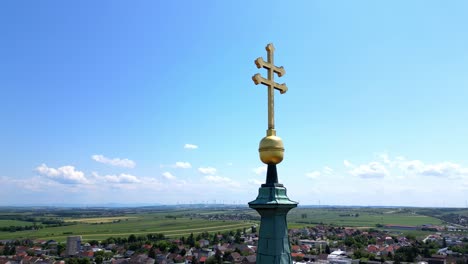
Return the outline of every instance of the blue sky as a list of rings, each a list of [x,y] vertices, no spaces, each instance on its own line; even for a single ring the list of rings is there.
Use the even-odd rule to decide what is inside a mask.
[[[183,203],[206,202],[245,203],[256,198],[258,187],[265,178],[264,168],[258,157],[258,144],[267,129],[267,92],[265,87],[254,85],[250,76],[266,71],[255,68],[254,60],[258,57],[266,58],[265,46],[271,42],[276,46],[275,63],[285,68],[287,74],[276,81],[288,84],[289,91],[283,95],[276,93],[276,128],[286,147],[285,159],[278,167],[280,181],[288,188],[289,197],[303,204],[372,205],[441,206],[465,207],[468,199],[467,123],[468,109],[468,36],[466,32],[468,4],[464,1],[292,1],[137,1],[13,1],[1,3],[0,11],[0,101],[0,179],[2,183],[0,205],[69,203],[96,204],[113,202],[124,203]]]

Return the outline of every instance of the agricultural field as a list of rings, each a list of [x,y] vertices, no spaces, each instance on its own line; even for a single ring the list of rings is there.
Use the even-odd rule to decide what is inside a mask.
[[[32,225],[32,224],[33,223],[19,220],[6,220],[0,219],[0,228],[3,227],[17,226],[21,226]]]
[[[120,222],[118,221],[127,220],[133,218],[138,218],[134,216],[121,216],[119,217],[105,217],[85,218],[76,218],[64,219],[65,222],[73,222],[94,224],[107,223]]]
[[[291,226],[303,226],[309,224],[325,224],[339,226],[361,227],[374,228],[378,225],[393,225],[416,226],[427,224],[440,225],[444,222],[436,218],[425,215],[416,214],[413,212],[406,210],[374,208],[299,208],[297,209],[293,209],[288,216],[288,220]]]
[[[48,240],[51,239],[61,242],[65,241],[67,236],[74,235],[81,235],[84,240],[102,240],[111,237],[127,237],[132,234],[137,235],[145,235],[151,233],[161,233],[168,237],[176,237],[187,236],[191,233],[197,234],[203,232],[222,232],[246,228],[250,228],[253,223],[248,221],[207,221],[203,219],[184,217],[182,212],[173,211],[167,212],[145,213],[131,214],[115,217],[88,217],[84,218],[76,217],[72,217],[58,218],[63,221],[67,225],[60,226],[46,227],[41,229],[12,232],[0,232],[0,240],[7,239],[19,239],[28,238]],[[30,222],[25,222],[30,225]]]
[[[82,209],[52,208],[11,210],[0,210],[0,227],[21,226],[39,226],[33,230],[18,229],[14,232],[3,229],[0,233],[0,240],[7,239],[20,239],[27,238],[47,240],[51,239],[61,242],[65,241],[67,236],[74,235],[81,235],[84,241],[95,240],[101,240],[111,237],[127,237],[132,234],[141,235],[161,233],[168,237],[176,237],[187,236],[191,233],[197,234],[203,232],[224,232],[250,228],[254,224],[259,225],[260,217],[256,211],[245,207],[219,207],[213,208],[202,207],[198,208],[159,207],[139,208],[91,208]],[[390,224],[406,226],[435,225],[443,225],[444,221],[429,214],[433,211],[392,208],[368,208],[336,207],[314,208],[301,207],[291,210],[288,216],[288,228],[297,228],[322,224],[349,227],[374,228]],[[424,232],[418,230],[402,232]]]

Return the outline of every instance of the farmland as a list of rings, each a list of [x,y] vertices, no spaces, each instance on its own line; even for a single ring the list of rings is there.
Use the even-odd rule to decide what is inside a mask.
[[[88,217],[84,218],[76,217],[65,217],[55,216],[54,219],[63,221],[64,225],[45,227],[41,229],[12,232],[0,232],[0,239],[14,239],[29,238],[49,240],[65,241],[67,236],[74,235],[81,235],[84,240],[99,240],[111,237],[127,237],[132,234],[139,235],[145,235],[151,233],[161,233],[168,237],[175,237],[186,236],[191,233],[212,232],[221,232],[246,228],[250,227],[252,223],[248,221],[207,221],[203,219],[184,217],[182,212],[170,210],[166,212],[148,212],[130,213],[119,216],[109,217]],[[3,220],[12,222],[12,220]],[[22,223],[22,221],[16,223]]]
[[[289,222],[297,225],[304,224],[320,224],[320,223],[338,226],[363,227],[375,227],[378,225],[388,225],[386,224],[412,226],[432,224],[433,225],[438,225],[442,224],[442,221],[436,218],[425,215],[421,215],[409,210],[374,208],[304,208],[299,210],[293,210],[289,215]]]
[[[167,237],[176,237],[187,236],[191,233],[197,234],[203,232],[225,232],[248,228],[255,224],[259,224],[259,215],[253,210],[246,207],[222,207],[218,206],[213,208],[199,207],[195,208],[163,207],[133,208],[87,208],[83,209],[77,208],[42,208],[38,209],[24,208],[3,208],[0,212],[0,227],[21,226],[29,226],[26,228],[8,231],[0,231],[0,240],[7,239],[18,239],[27,238],[48,240],[65,241],[67,236],[74,235],[81,235],[84,240],[101,240],[111,237],[127,237],[132,234],[137,235],[144,235],[158,233],[163,234]],[[289,228],[297,228],[321,224],[367,228],[381,227],[388,224],[409,226],[432,225],[442,225],[445,223],[440,219],[432,217],[426,210],[422,215],[417,210],[393,208],[364,208],[338,207],[312,208],[300,207],[292,210],[288,216]]]

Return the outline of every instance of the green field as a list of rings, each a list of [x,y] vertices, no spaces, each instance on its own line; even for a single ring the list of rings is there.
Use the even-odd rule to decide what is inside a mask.
[[[244,221],[210,221],[195,218],[191,219],[187,217],[166,218],[167,213],[151,213],[147,214],[139,214],[119,217],[71,218],[65,219],[65,222],[77,222],[77,224],[57,227],[48,227],[43,229],[30,231],[6,232],[0,232],[0,240],[5,239],[18,239],[27,238],[42,239],[46,240],[51,239],[62,242],[65,241],[67,236],[74,235],[81,235],[84,240],[102,240],[111,237],[127,237],[132,234],[139,235],[145,235],[151,233],[162,233],[168,237],[176,237],[187,236],[191,233],[197,234],[203,232],[220,232],[248,228],[252,225],[252,222]],[[115,222],[115,220],[120,220],[120,222]]]
[[[101,240],[111,237],[127,237],[132,234],[137,235],[145,235],[151,233],[162,233],[167,237],[178,238],[182,236],[187,236],[191,233],[197,234],[203,232],[223,232],[240,229],[248,228],[254,224],[259,224],[259,216],[255,210],[245,208],[225,208],[169,209],[135,208],[107,209],[98,208],[94,209],[43,209],[32,212],[25,209],[21,211],[0,211],[0,226],[31,226],[34,222],[17,220],[25,216],[32,218],[40,224],[44,219],[63,221],[64,226],[51,227],[44,224],[45,228],[37,230],[10,232],[0,231],[0,239],[18,239],[27,238],[48,240],[53,239],[61,242],[65,241],[67,236],[74,235],[81,235],[84,240]],[[371,208],[298,208],[292,209],[288,215],[288,228],[298,228],[320,224],[349,227],[374,228],[378,225],[384,225],[391,224],[395,225],[416,226],[426,224],[443,225],[442,220],[426,215],[419,214],[414,210],[405,209]],[[218,216],[216,215],[231,216],[220,220],[208,220],[207,217]],[[249,220],[233,220],[240,215],[247,215]],[[422,231],[403,231],[421,233]]]
[[[73,218],[63,220],[66,222],[71,222],[88,223],[92,224],[93,223],[111,223],[115,221],[119,221],[126,220],[133,218],[137,218],[133,216],[121,216],[119,217],[104,217],[84,218]]]
[[[339,226],[362,227],[374,228],[377,224],[388,225],[386,224],[413,226],[426,224],[441,225],[442,221],[436,218],[392,209],[386,209],[374,208],[370,209],[362,208],[355,209],[337,208],[322,208],[318,209],[314,208],[299,208],[291,211],[287,218],[291,227],[298,227],[306,225],[323,223],[324,224]]]
[[[0,219],[0,227],[20,226],[32,226],[33,224],[34,223],[24,221],[16,220],[4,220]]]

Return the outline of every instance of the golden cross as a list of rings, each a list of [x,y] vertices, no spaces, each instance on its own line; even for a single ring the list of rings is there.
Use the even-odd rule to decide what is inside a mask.
[[[274,122],[274,89],[279,90],[281,94],[285,94],[288,89],[285,83],[279,84],[274,82],[274,73],[278,74],[279,77],[282,77],[285,73],[284,67],[278,67],[274,65],[273,52],[274,54],[274,47],[272,43],[271,43],[266,46],[267,54],[268,58],[266,63],[261,56],[255,60],[256,68],[264,68],[268,70],[268,79],[263,78],[259,73],[255,74],[252,79],[256,85],[261,84],[265,84],[268,88],[268,134],[275,134],[274,129],[275,129]]]

